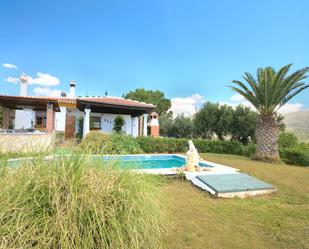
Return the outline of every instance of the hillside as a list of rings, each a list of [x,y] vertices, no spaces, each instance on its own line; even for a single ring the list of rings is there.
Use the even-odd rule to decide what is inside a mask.
[[[309,110],[304,110],[306,111],[301,111],[297,112],[289,113],[285,115],[285,121],[284,121],[287,127],[287,131],[290,131],[296,134],[301,141],[305,141],[309,142]]]

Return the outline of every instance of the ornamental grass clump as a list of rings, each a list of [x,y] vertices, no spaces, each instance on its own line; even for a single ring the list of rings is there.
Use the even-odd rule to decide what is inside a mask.
[[[160,197],[157,190],[157,178],[134,173],[128,170],[121,170],[109,165],[103,165],[102,161],[75,156],[70,156],[47,161],[43,159],[25,162],[17,167],[11,168],[2,167],[0,178],[0,248],[134,248],[161,248],[160,236],[163,228]]]

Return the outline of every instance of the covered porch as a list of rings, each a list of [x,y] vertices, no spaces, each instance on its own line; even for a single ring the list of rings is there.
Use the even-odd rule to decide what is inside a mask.
[[[154,108],[154,106],[145,104],[146,105],[132,105],[132,101],[129,101],[130,105],[126,104],[126,100],[119,100],[114,103],[104,103],[103,99],[97,100],[94,98],[90,99],[77,99],[77,106],[78,110],[82,112],[83,122],[83,138],[88,134],[90,130],[100,130],[104,132],[108,133],[112,132],[113,128],[113,124],[114,118],[118,115],[122,115],[125,121],[124,132],[129,135],[136,137],[142,135],[147,136],[147,121],[148,115]]]
[[[49,98],[41,97],[12,96],[0,95],[0,105],[2,109],[2,126],[1,133],[23,133],[39,131],[46,133],[52,133],[55,128],[55,112],[59,112],[60,110],[57,100]]]

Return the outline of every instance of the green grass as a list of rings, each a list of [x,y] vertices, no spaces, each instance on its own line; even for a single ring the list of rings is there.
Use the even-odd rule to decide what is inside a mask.
[[[79,158],[72,160],[63,160],[51,164],[39,160],[33,165],[26,165],[14,171],[0,170],[0,248],[60,248],[98,248],[179,248],[184,249],[227,248],[231,249],[252,248],[309,248],[309,168],[259,162],[240,156],[212,154],[200,154],[207,160],[235,167],[273,185],[278,188],[278,192],[270,195],[244,199],[216,199],[184,180],[165,178],[162,182],[156,177],[149,177],[127,171],[120,171],[112,167],[103,168],[102,165]]]
[[[196,249],[215,248],[287,248],[309,248],[309,168],[279,164],[272,164],[255,161],[239,156],[211,154],[201,154],[202,157],[208,160],[238,168],[244,172],[249,173],[277,187],[279,192],[271,195],[245,199],[215,199],[186,181],[174,180],[168,181],[162,188],[164,195],[165,208],[167,212],[167,232],[164,238],[165,248],[192,248]]]
[[[113,248],[117,249],[138,248],[161,248],[162,241],[160,237],[163,230],[162,211],[157,178],[134,173],[127,170],[120,170],[110,165],[105,165],[102,161],[88,160],[82,157],[75,156],[74,158],[63,157],[58,160],[50,161],[37,159],[33,162],[28,162],[16,168],[7,168],[4,164],[0,169],[0,248]]]

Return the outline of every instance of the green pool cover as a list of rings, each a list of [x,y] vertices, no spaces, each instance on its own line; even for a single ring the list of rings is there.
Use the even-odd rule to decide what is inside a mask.
[[[198,179],[216,192],[219,193],[223,193],[240,192],[247,191],[264,190],[273,189],[275,188],[271,185],[257,179],[246,174],[240,173],[236,173],[238,174],[229,174],[207,175],[203,175],[197,176],[197,180]]]

